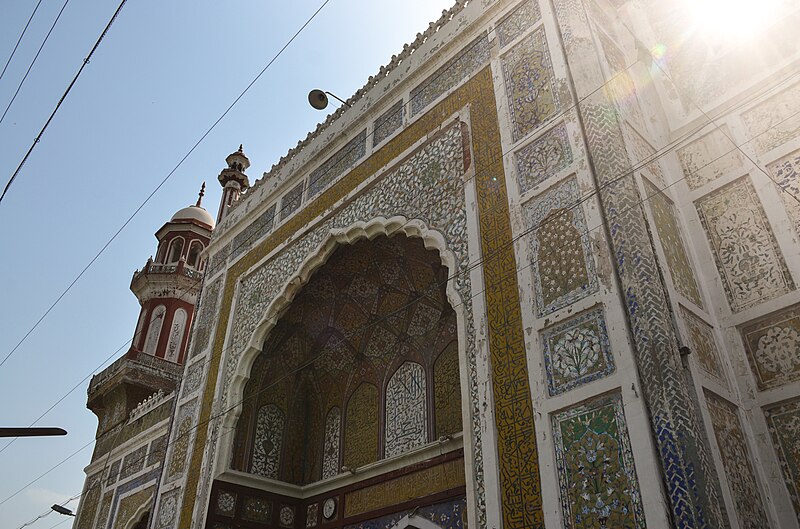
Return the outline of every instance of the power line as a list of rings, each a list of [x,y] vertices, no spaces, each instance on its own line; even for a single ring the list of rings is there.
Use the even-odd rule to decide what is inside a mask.
[[[0,124],[3,121],[21,89],[24,83],[32,69],[55,27],[60,19],[63,12],[67,6],[70,0],[65,0],[65,2],[62,6],[39,48],[22,79],[19,83],[15,92],[2,115],[0,118]]]
[[[53,119],[86,66],[104,38],[120,12],[127,0],[122,0],[114,14],[97,40],[88,55],[85,59],[47,120],[24,157],[7,183],[0,197],[0,204],[13,182],[20,173],[22,168],[41,139],[45,131]],[[65,7],[69,0],[66,1],[64,7]]]
[[[325,0],[322,4],[247,86],[219,117],[195,143],[177,164],[135,210],[65,289],[5,357],[0,362],[1,368],[14,353],[80,279],[143,208],[202,142],[208,136],[267,70],[283,53],[289,46],[314,19],[331,0]],[[1,202],[11,184],[20,171],[22,167],[69,91],[72,87],[91,56],[110,27],[126,0],[123,0],[105,30],[87,58],[70,86],[32,146],[8,183],[0,198]]]
[[[2,72],[0,72],[0,81],[4,75],[18,48],[28,28],[38,9],[42,2],[42,0],[39,0],[34,8],[17,41],[6,63],[3,68]]]

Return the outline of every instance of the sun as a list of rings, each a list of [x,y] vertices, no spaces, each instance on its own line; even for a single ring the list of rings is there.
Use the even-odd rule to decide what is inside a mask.
[[[747,41],[766,32],[771,24],[776,21],[788,0],[684,0],[691,17],[693,31],[707,39],[714,41],[729,41],[736,40]]]

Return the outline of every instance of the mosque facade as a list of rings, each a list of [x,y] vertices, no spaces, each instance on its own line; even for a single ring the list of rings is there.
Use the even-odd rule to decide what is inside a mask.
[[[437,529],[800,528],[800,76],[800,53],[790,36],[800,17],[795,6],[779,17],[768,46],[720,45],[694,33],[674,2],[607,0],[459,0],[273,167],[253,182],[243,147],[228,156],[218,179],[224,191],[216,220],[198,203],[180,211],[157,232],[159,250],[131,282],[142,308],[130,352],[91,381],[88,405],[99,417],[97,440],[75,526],[79,529]]]

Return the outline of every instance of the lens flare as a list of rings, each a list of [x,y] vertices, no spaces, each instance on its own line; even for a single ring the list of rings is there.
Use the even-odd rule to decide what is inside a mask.
[[[695,32],[711,40],[730,40],[735,39],[748,40],[765,30],[767,26],[775,20],[788,0],[761,0],[757,2],[750,0],[687,0],[686,5],[691,15]]]

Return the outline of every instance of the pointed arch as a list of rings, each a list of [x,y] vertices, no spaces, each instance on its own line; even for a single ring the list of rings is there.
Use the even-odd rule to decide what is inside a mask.
[[[147,334],[143,350],[146,354],[155,355],[158,345],[166,313],[166,307],[163,305],[159,305],[152,311],[148,326]]]
[[[455,254],[449,249],[444,237],[439,231],[429,229],[421,220],[409,220],[405,217],[396,216],[391,218],[377,217],[368,222],[358,221],[345,228],[331,230],[327,238],[302,263],[267,307],[262,318],[253,331],[238,360],[232,377],[229,398],[231,402],[241,402],[253,366],[262,351],[265,341],[302,288],[308,283],[315,272],[326,263],[338,247],[352,245],[362,240],[372,240],[382,235],[388,237],[402,235],[410,239],[421,239],[424,249],[437,251],[441,263],[449,272],[444,289],[447,301],[455,314],[459,358],[466,358],[465,339],[465,314],[453,272],[458,269]],[[233,456],[234,441],[225,437],[219,444],[223,455],[217,461],[219,471],[223,472]],[[240,405],[223,418],[223,429],[236,429],[239,417],[245,407]],[[342,415],[341,463],[345,465],[347,409],[346,405]],[[383,411],[375,410],[379,417],[383,417]]]

